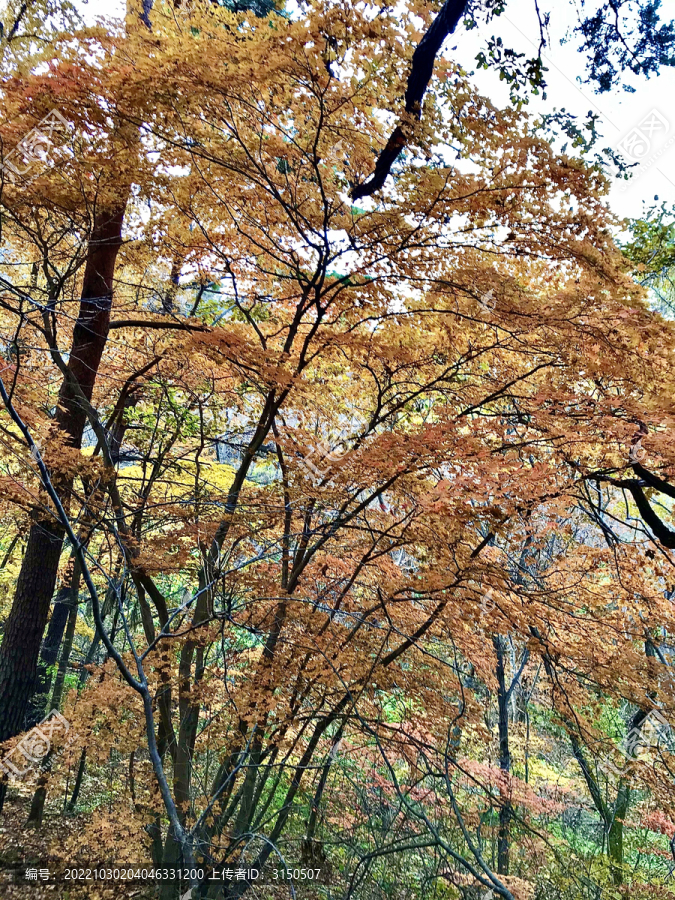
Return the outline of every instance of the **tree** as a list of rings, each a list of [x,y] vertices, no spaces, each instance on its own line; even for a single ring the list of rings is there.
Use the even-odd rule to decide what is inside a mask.
[[[53,429],[54,435],[68,447],[79,451],[86,419],[79,395],[80,389],[87,401],[91,400],[94,384],[108,334],[115,265],[122,238],[122,226],[131,184],[127,172],[119,169],[120,157],[113,152],[112,164],[99,171],[97,189],[93,196],[86,197],[86,248],[83,259],[77,254],[69,260],[74,272],[84,263],[80,305],[73,332],[66,371],[59,391]],[[23,726],[28,701],[34,689],[38,655],[48,616],[64,534],[61,524],[40,516],[31,524],[17,585],[12,611],[7,619],[0,654],[0,686],[4,699],[0,715],[0,742],[17,733]],[[37,256],[35,266],[42,264],[46,277],[43,305],[45,327],[52,330],[52,340],[56,341],[56,320],[49,321],[49,311],[58,300],[69,271],[50,270],[50,259]],[[122,127],[120,136],[113,136],[112,143],[133,156],[137,140],[132,129]],[[33,223],[20,218],[26,207],[11,200],[5,205],[18,226],[30,232]],[[3,283],[21,303],[34,300],[8,277]],[[59,486],[68,510],[71,479],[66,473],[64,484]],[[58,230],[50,236],[54,242],[60,242],[62,235]],[[122,158],[122,165],[128,165],[128,159]],[[33,211],[29,202],[28,215]]]
[[[115,811],[115,834],[150,832],[155,866],[270,868],[272,861],[326,860],[347,897],[388,876],[383,863],[415,853],[421,880],[408,876],[415,896],[442,882],[448,889],[520,899],[533,889],[531,858],[557,864],[563,851],[539,829],[550,807],[520,775],[520,737],[510,740],[507,683],[541,679],[535,701],[584,757],[607,743],[599,701],[673,704],[672,690],[655,684],[644,638],[672,628],[663,588],[670,564],[622,525],[613,540],[615,506],[588,498],[589,485],[620,492],[631,458],[637,418],[648,408],[653,428],[668,429],[673,328],[650,311],[613,239],[602,173],[554,151],[520,110],[496,110],[448,63],[442,63],[415,137],[429,165],[405,164],[391,188],[355,207],[349,186],[365,181],[389,129],[372,110],[394,102],[405,84],[415,11],[307,8],[296,19],[248,15],[199,4],[128,23],[122,34],[85,30],[56,40],[56,70],[35,69],[8,84],[2,102],[13,112],[28,98],[58,93],[77,144],[26,188],[5,184],[2,328],[9,347],[3,377],[6,518],[39,516],[53,535],[66,535],[88,594],[77,615],[95,634],[86,655],[94,676],[64,701],[65,717],[87,736],[87,764],[95,771],[114,755],[128,760],[130,811]],[[497,698],[502,756],[496,767],[483,762],[492,739],[488,694]],[[92,241],[91,209],[119,210],[102,242]],[[81,287],[93,271],[105,291],[102,305]],[[442,146],[454,146],[474,167],[448,165]],[[624,823],[609,825],[614,873]],[[581,776],[591,795],[604,776],[587,765]],[[524,669],[506,659],[507,639],[520,645]],[[223,885],[228,899],[246,894],[251,880]],[[484,833],[496,809],[496,858]],[[641,619],[635,629],[625,608],[638,595]],[[195,875],[190,886],[203,897],[214,887]],[[329,827],[341,835],[337,851],[323,839]],[[50,783],[66,777],[54,753]],[[672,465],[666,440],[658,444],[665,470]],[[167,880],[160,893],[173,898],[179,885]],[[357,801],[340,809],[339,788]],[[663,790],[661,812],[671,810],[671,792]],[[73,297],[84,298],[73,326]],[[77,327],[92,312],[97,327]],[[82,346],[97,353],[85,366]]]
[[[58,528],[54,534],[37,524],[30,534],[17,587],[13,611],[7,625],[9,638],[0,649],[0,680],[9,701],[0,720],[0,740],[10,737],[24,723],[27,703],[36,683],[39,644],[44,633],[63,538]],[[624,68],[648,74],[671,62],[673,36],[668,26],[658,25],[658,3],[621,4],[637,14],[636,25],[619,26],[617,6],[604,6],[592,17],[580,21],[579,29],[592,60],[590,77],[603,88],[612,83]],[[122,230],[128,188],[123,187],[108,209],[100,198],[89,223],[92,252],[89,279],[82,284],[82,326],[88,328],[88,300],[97,296],[112,296],[114,267]],[[413,54],[411,71],[407,81],[405,114],[420,119],[422,101],[431,77],[435,58],[448,34],[453,31],[462,15],[468,12],[470,24],[475,24],[484,11],[479,3],[469,9],[464,1],[448,0]],[[350,188],[354,198],[366,196],[381,188],[388,173],[409,139],[408,126],[397,126],[378,159],[373,176],[362,182],[357,179]],[[96,378],[98,363],[106,338],[105,309],[98,312],[98,348],[87,342],[81,363],[87,371],[77,375],[88,396]],[[40,16],[43,11],[40,5],[24,4],[19,10],[9,9],[5,28],[7,45],[13,47],[32,26],[34,16]],[[64,422],[57,417],[56,427],[77,448],[85,420],[71,409]],[[507,52],[510,65],[505,67],[501,55],[490,51],[490,59],[517,87],[524,78],[518,61],[523,56]],[[541,57],[527,63],[528,79],[536,90],[543,84]],[[151,5],[145,4],[135,13],[148,28]],[[92,272],[97,271],[101,262],[101,284],[93,284]],[[252,6],[257,16],[266,14],[273,8]],[[57,11],[63,16],[72,17],[71,7],[67,5]],[[74,345],[72,349],[73,360],[78,360],[82,352]],[[635,37],[635,46],[629,50],[627,41]],[[115,182],[119,174],[114,169],[109,174]],[[488,17],[498,11],[487,6]],[[125,136],[133,144],[133,130]],[[53,56],[50,44],[45,59]],[[32,623],[25,631],[19,623]],[[70,390],[64,380],[63,389],[66,393]]]

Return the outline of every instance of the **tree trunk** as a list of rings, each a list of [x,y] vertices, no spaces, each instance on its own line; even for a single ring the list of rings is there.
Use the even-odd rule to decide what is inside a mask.
[[[42,824],[44,810],[44,806],[47,794],[47,785],[49,778],[49,773],[47,769],[40,774],[38,781],[38,786],[34,794],[26,825],[29,827],[39,828]]]
[[[38,658],[56,579],[63,538],[62,527],[49,519],[39,520],[37,516],[29,532],[28,541],[17,584],[13,606],[7,620],[0,655],[0,695],[4,699],[0,711],[0,743],[23,730],[28,701],[35,686]],[[80,306],[67,367],[87,398],[91,399],[95,380],[108,334],[115,263],[121,242],[122,225],[126,204],[126,196],[114,211],[100,211],[95,215],[84,276]],[[63,434],[71,447],[80,448],[85,424],[85,412],[68,380],[64,379],[60,389],[55,421],[56,428]],[[58,490],[66,502],[72,485],[70,479],[61,479]]]
[[[79,762],[75,785],[67,809],[69,813],[73,813],[77,804],[82,783],[86,761],[86,747],[82,750]]]
[[[77,594],[75,593],[74,600],[70,609],[67,629],[54,686],[54,690],[50,704],[50,709],[60,709],[65,682],[65,677],[71,655],[77,621]],[[79,578],[77,584],[79,587]]]
[[[621,885],[623,881],[623,832],[624,820],[627,813],[630,797],[630,789],[626,782],[621,781],[619,787],[612,817],[607,834],[607,845],[613,881],[615,885]]]
[[[48,710],[60,710],[66,673],[72,648],[77,620],[77,603],[79,591],[80,575],[80,567],[76,564],[71,582],[69,599],[70,605],[66,635],[60,659],[51,700],[47,706]],[[41,825],[43,816],[45,802],[47,797],[49,778],[49,773],[51,769],[51,750],[44,765],[45,770],[41,775],[33,799],[27,825]]]
[[[500,635],[494,635],[493,642],[497,658],[496,672],[498,683],[498,717],[499,739],[499,763],[501,771],[508,776],[510,772],[509,725],[509,700],[505,680],[505,651],[503,639]],[[498,875],[509,875],[510,829],[510,824],[512,813],[509,797],[502,796],[502,801],[499,813],[498,848]]]
[[[73,585],[79,582],[79,567],[74,556],[71,557],[66,576],[54,602],[46,636],[43,643],[38,667],[35,692],[29,704],[26,723],[27,729],[38,723],[53,706],[48,706],[48,700],[52,687],[52,668],[57,662],[62,641],[71,609],[77,601],[77,588],[73,592]]]
[[[180,723],[175,752],[173,770],[173,781],[175,802],[182,826],[187,816],[190,802],[192,762],[199,718],[199,702],[196,703],[192,687],[193,660],[195,669],[194,676],[195,687],[201,679],[204,668],[203,664],[204,652],[195,640],[188,640],[182,648],[179,665],[179,709]],[[180,868],[182,861],[182,847],[175,834],[173,828],[169,828],[164,845],[162,868]],[[196,605],[191,624],[195,630],[207,617],[207,590],[201,589]],[[165,881],[160,888],[160,900],[171,900],[176,896],[177,885]],[[206,588],[206,579],[200,576],[200,588]]]
[[[49,523],[34,522],[29,532],[28,540],[12,608],[7,620],[0,653],[0,695],[4,699],[0,709],[0,743],[23,730],[27,703],[34,687],[37,661],[57,571],[61,550],[62,534]]]

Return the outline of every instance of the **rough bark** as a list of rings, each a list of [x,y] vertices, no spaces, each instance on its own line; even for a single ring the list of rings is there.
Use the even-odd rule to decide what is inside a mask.
[[[13,605],[7,620],[0,655],[0,695],[4,699],[0,710],[0,743],[23,730],[28,702],[35,686],[38,658],[54,589],[64,534],[62,525],[37,514],[29,532],[27,546],[18,579]],[[90,400],[108,333],[112,297],[114,268],[121,241],[122,224],[126,205],[126,196],[114,210],[102,210],[96,213],[90,238],[79,310],[73,334],[68,367],[86,397]],[[80,448],[85,424],[85,412],[68,379],[63,379],[55,419],[55,427],[73,448]],[[66,479],[59,484],[59,492],[66,502],[73,482]]]

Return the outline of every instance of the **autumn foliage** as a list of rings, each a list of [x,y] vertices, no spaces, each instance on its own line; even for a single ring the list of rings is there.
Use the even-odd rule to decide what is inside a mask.
[[[151,29],[133,8],[124,22],[54,32],[45,47],[5,59],[0,138],[9,149],[55,107],[68,123],[67,133],[29,177],[3,180],[0,327],[4,396],[0,440],[0,622],[7,622],[0,664],[6,753],[56,704],[78,737],[63,749],[56,738],[47,766],[7,785],[4,810],[14,837],[0,857],[11,893],[31,852],[62,872],[67,866],[202,868],[207,876],[159,883],[159,896],[285,896],[272,871],[308,867],[322,874],[296,888],[309,897],[567,898],[668,896],[675,814],[671,744],[644,739],[651,712],[675,722],[670,656],[674,480],[673,323],[655,313],[620,248],[601,169],[555,151],[533,117],[489,103],[450,58],[439,58],[419,121],[401,108],[411,49],[432,17],[429,7],[303,3],[296,15],[231,10],[197,1],[153,8]],[[409,144],[380,192],[353,202],[349,192],[367,180],[393,126],[385,108],[408,124]],[[216,894],[207,873],[227,867],[259,869],[265,885],[231,881]],[[59,896],[106,896],[110,886],[58,884]],[[626,758],[623,741],[636,728],[642,749]],[[57,649],[46,666],[43,633],[55,635]],[[30,806],[37,829],[18,839]]]

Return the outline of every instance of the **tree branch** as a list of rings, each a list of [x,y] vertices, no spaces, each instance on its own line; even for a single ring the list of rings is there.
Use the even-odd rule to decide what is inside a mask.
[[[648,525],[659,542],[669,549],[675,549],[675,532],[667,527],[653,510],[641,487],[637,484],[629,483],[628,488],[637,506],[643,520]]]
[[[405,112],[421,120],[422,101],[432,75],[435,59],[445,39],[453,33],[467,6],[468,0],[446,0],[440,12],[423,37],[412,56],[412,64],[405,95]],[[373,174],[363,183],[352,188],[351,195],[353,201],[371,195],[383,186],[392,166],[408,142],[410,129],[404,125],[398,124],[392,133],[385,147],[378,156]]]

